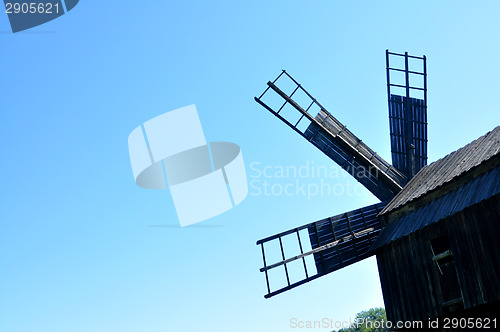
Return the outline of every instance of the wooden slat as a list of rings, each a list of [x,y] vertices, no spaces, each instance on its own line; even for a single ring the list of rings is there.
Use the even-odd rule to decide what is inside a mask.
[[[450,311],[449,307],[462,303],[465,309],[474,310],[494,305],[500,301],[500,267],[500,255],[490,254],[500,252],[500,242],[497,237],[500,230],[500,193],[466,209],[458,212],[438,223],[430,225],[409,236],[404,237],[385,246],[377,251],[377,257],[388,318],[392,320],[425,320],[440,317],[445,313]],[[447,252],[443,255],[432,255],[430,241],[443,236],[449,237],[451,256]],[[455,272],[458,279],[458,287],[448,290],[450,283],[439,272],[434,261],[438,262],[445,256],[452,257],[452,261],[442,266],[445,275],[452,277]],[[468,311],[456,314],[467,316]]]
[[[410,151],[408,141],[415,145],[415,151],[416,173],[427,164],[427,124],[424,120],[426,117],[426,107],[424,101],[416,98],[410,98],[408,104],[406,97],[396,95],[392,95],[389,104],[389,110],[390,130],[392,159],[393,165],[405,175],[409,176],[409,167],[408,160]],[[409,127],[415,129],[412,133],[407,132]],[[410,127],[406,126],[407,122],[410,122]],[[411,108],[406,110],[407,105]]]
[[[347,243],[345,242],[351,241],[357,237],[362,237],[377,230],[374,228],[369,228],[364,230],[342,238],[307,252],[284,260],[274,264],[266,266],[260,269],[260,272],[264,272],[282,265],[285,265],[293,261],[309,256],[309,255],[319,253],[331,248],[335,247],[342,243]]]
[[[268,289],[267,298],[298,286],[319,276],[327,274],[373,255],[369,250],[381,230],[381,225],[377,215],[387,203],[387,201],[327,218],[271,236],[256,242],[264,249],[264,244],[273,241],[279,241],[281,260],[277,262],[267,262],[264,254],[264,266],[259,271],[266,273],[266,282],[269,283],[267,276],[268,271],[288,264],[296,260],[302,259],[306,278],[293,284],[287,274],[292,271],[285,270],[288,286],[278,290]],[[281,239],[286,236],[297,236],[297,243],[301,253],[292,257],[285,258],[284,254],[285,250]],[[307,228],[312,249],[304,253],[298,232]],[[308,275],[307,268],[304,258],[313,254],[317,271],[316,275]],[[356,247],[352,246],[355,239]]]
[[[399,192],[406,181],[406,177],[379,156],[322,107],[318,115],[314,117],[280,89],[274,82],[268,82],[268,86],[294,108],[301,113],[300,119],[306,117],[311,123],[310,127],[303,133],[296,128],[298,122],[294,125],[279,114],[279,110],[275,111],[263,102],[260,98],[256,98],[256,101],[283,121],[293,129],[308,139],[321,150],[338,163],[380,199],[383,200],[391,199],[395,194]],[[362,176],[358,176],[363,169],[366,174]],[[301,89],[312,98],[303,88]],[[313,99],[316,104],[320,104]],[[297,89],[301,86],[297,85]]]

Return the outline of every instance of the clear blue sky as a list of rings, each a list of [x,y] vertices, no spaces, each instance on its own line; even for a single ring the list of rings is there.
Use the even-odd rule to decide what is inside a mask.
[[[127,136],[137,126],[161,113],[195,103],[208,141],[233,141],[241,146],[249,177],[255,174],[249,166],[254,162],[270,166],[333,165],[326,157],[252,100],[283,69],[287,69],[332,113],[377,152],[390,161],[384,49],[428,56],[429,157],[432,162],[473,140],[500,124],[498,97],[500,89],[500,26],[498,1],[176,1],[82,1],[71,12],[42,26],[12,35],[6,15],[0,13],[0,133],[1,137],[0,262],[0,332],[79,332],[290,331],[290,318],[347,320],[361,310],[384,305],[374,257],[269,300],[264,300],[265,278],[258,270],[263,263],[255,240],[312,221],[377,202],[369,192],[354,196],[250,196],[239,206],[196,227],[180,228],[169,192],[140,189],[134,183],[128,155]],[[355,180],[342,176],[327,180],[340,185],[355,185]],[[270,178],[272,184],[295,180]],[[307,179],[312,184],[321,179]]]

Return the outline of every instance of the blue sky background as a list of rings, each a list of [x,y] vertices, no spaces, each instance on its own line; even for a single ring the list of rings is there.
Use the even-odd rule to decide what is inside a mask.
[[[239,2],[229,1],[132,1],[110,2],[83,0],[71,12],[45,25],[12,35],[6,14],[0,14],[0,136],[2,184],[0,206],[0,332],[198,331],[289,331],[291,320],[349,319],[361,310],[383,305],[375,258],[371,258],[269,300],[264,300],[265,278],[258,270],[263,265],[256,240],[309,222],[377,202],[371,194],[314,197],[249,195],[241,205],[196,227],[180,228],[169,192],[141,189],[134,184],[128,153],[127,136],[136,126],[162,113],[195,103],[208,141],[233,141],[241,146],[249,178],[255,174],[249,164],[299,167],[308,163],[328,167],[334,163],[253,101],[282,69],[286,69],[333,114],[380,155],[390,161],[384,49],[428,56],[429,160],[433,162],[499,125],[498,93],[500,88],[500,26],[498,1],[266,1]],[[327,181],[346,186],[355,184],[355,180],[342,176]],[[270,179],[271,183],[287,183],[296,179]],[[318,183],[319,179],[304,179],[308,183]]]

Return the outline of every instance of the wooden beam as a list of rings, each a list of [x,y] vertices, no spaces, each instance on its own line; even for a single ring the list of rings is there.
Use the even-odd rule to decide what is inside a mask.
[[[279,262],[271,265],[266,266],[260,269],[260,272],[264,272],[282,265],[287,264],[293,261],[307,256],[313,254],[323,251],[353,239],[370,233],[376,231],[380,231],[373,228],[369,228],[347,236],[317,248],[302,254],[293,257]]]

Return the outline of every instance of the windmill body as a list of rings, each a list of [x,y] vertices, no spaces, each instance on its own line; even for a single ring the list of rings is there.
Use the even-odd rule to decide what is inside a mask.
[[[497,237],[500,230],[500,125],[492,131],[454,152],[422,169],[382,211],[379,216],[384,227],[370,251],[376,253],[381,283],[388,316],[392,321],[423,321],[440,317],[491,318],[500,317],[500,242]]]

